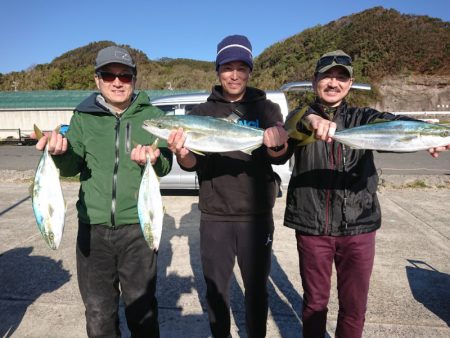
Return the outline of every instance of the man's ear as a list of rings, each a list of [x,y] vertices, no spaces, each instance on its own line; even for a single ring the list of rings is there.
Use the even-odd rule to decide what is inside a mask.
[[[316,84],[318,79],[318,75],[316,74],[315,73],[311,79],[311,83],[313,88],[313,90]]]
[[[100,89],[99,82],[100,81],[98,75],[95,75],[94,78],[96,85],[97,89]]]

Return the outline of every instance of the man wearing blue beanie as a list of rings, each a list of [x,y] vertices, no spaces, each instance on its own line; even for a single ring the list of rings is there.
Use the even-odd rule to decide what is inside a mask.
[[[236,257],[240,268],[245,291],[246,329],[249,338],[265,337],[268,308],[267,282],[271,264],[271,254],[274,226],[272,214],[279,183],[271,165],[278,163],[275,157],[280,156],[287,150],[287,132],[280,126],[283,119],[278,105],[267,99],[264,91],[247,86],[253,66],[252,47],[247,37],[240,35],[232,35],[224,38],[217,46],[216,69],[220,85],[214,86],[206,102],[195,107],[189,114],[229,119],[238,123],[265,129],[264,133],[263,146],[255,150],[250,154],[238,151],[223,153],[213,153],[200,156],[189,151],[184,145],[186,135],[181,128],[171,133],[168,140],[168,146],[176,155],[178,162],[183,169],[189,171],[197,171],[200,185],[199,196],[199,207],[201,211],[200,230],[200,247],[203,272],[207,288],[206,295],[210,325],[213,337],[231,337],[230,328],[230,298],[229,293]]]

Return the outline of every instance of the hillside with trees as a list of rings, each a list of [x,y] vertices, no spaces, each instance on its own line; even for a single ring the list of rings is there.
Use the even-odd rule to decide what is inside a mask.
[[[377,7],[338,19],[327,24],[313,27],[269,47],[256,58],[251,85],[266,89],[276,89],[286,82],[310,80],[317,60],[325,52],[341,48],[353,57],[356,82],[370,83],[374,89],[370,95],[356,93],[352,94],[351,100],[363,104],[371,104],[382,99],[382,84],[386,85],[387,79],[405,78],[408,82],[417,81],[448,90],[450,86],[450,23],[426,16],[404,15],[395,10]],[[51,63],[37,65],[25,71],[0,74],[0,91],[11,91],[13,81],[17,82],[19,90],[95,89],[92,73],[96,54],[102,48],[115,43],[110,41],[99,41],[70,51],[54,59]],[[151,60],[145,53],[125,45],[135,59],[138,65],[138,76],[137,87],[143,89],[209,89],[216,81],[214,63],[187,59],[167,59]],[[433,78],[439,79],[435,84]]]

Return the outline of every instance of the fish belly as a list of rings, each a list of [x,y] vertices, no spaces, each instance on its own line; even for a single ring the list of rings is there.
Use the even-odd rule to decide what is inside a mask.
[[[164,212],[158,177],[149,161],[148,160],[141,181],[138,199],[138,213],[142,232],[147,243],[151,249],[157,251],[158,249],[161,238]]]
[[[49,248],[55,250],[59,247],[63,234],[64,229],[65,215],[66,208],[59,178],[59,173],[50,155],[46,152],[41,158],[35,176],[32,197],[32,205],[38,229]]]

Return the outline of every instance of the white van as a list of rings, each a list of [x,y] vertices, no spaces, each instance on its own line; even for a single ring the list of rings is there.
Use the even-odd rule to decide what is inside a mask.
[[[152,100],[151,103],[168,114],[175,115],[182,115],[187,113],[195,106],[206,101],[210,93],[197,93],[195,94],[188,94],[174,95],[157,98]],[[180,168],[175,158],[174,158],[171,172],[167,175],[161,178],[160,183],[161,189],[198,189],[199,187],[197,176],[195,172],[186,172]],[[288,113],[288,107],[285,95],[280,91],[266,91],[267,98],[273,102],[279,104],[284,120]],[[289,163],[282,165],[273,165],[274,170],[280,179],[282,191],[287,188],[291,174]]]

